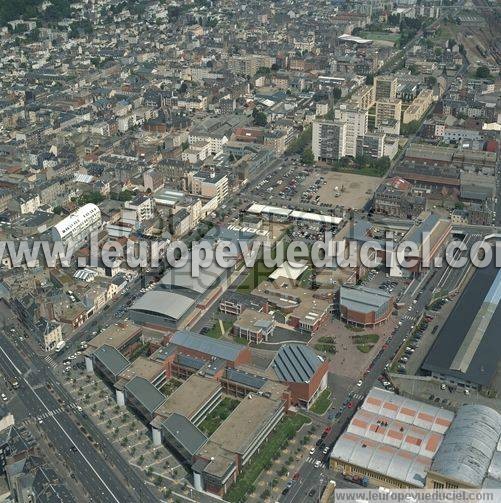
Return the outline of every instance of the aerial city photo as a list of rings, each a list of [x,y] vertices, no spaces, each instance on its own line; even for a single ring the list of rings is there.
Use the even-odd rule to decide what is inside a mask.
[[[501,1],[487,0],[0,0],[0,503],[246,503],[501,502]]]

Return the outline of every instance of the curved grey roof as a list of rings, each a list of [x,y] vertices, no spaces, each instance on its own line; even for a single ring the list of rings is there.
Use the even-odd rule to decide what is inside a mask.
[[[191,255],[184,266],[177,268],[168,269],[159,282],[159,288],[170,289],[181,289],[188,290],[199,295],[203,294],[218,281],[218,279],[226,273],[228,269],[221,267],[214,259],[208,267],[200,267],[198,275],[194,276],[192,269],[192,257]]]
[[[166,401],[166,397],[157,388],[146,379],[137,376],[127,383],[125,387],[126,392],[129,393],[151,414]]]
[[[495,410],[483,405],[465,405],[459,409],[455,419],[447,432],[431,466],[431,471],[475,487],[480,487],[486,475],[501,435],[501,415]]]
[[[153,290],[146,293],[132,305],[130,309],[136,311],[148,312],[154,314],[156,314],[178,320],[183,316],[194,303],[194,300],[183,295],[168,291],[163,291]]]

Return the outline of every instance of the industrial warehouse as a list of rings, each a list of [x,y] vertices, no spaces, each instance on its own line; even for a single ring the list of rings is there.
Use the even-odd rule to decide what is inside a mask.
[[[479,388],[489,389],[497,374],[498,361],[500,356],[499,331],[501,320],[501,311],[499,304],[501,297],[501,273],[493,263],[486,267],[477,269],[441,330],[438,337],[422,365],[422,369],[433,377],[462,387]]]
[[[330,456],[330,467],[344,475],[365,478],[366,483],[392,488],[462,488],[500,487],[501,479],[499,469],[501,454],[498,447],[501,436],[501,414],[490,408],[482,405],[463,405],[456,413],[415,400],[403,397],[379,388],[373,387],[335,444]]]

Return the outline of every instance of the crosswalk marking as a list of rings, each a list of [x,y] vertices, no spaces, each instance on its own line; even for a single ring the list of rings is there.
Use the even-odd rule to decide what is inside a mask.
[[[46,355],[44,359],[52,368],[55,368],[57,365],[57,363],[53,360],[51,355]]]
[[[55,415],[63,413],[68,412],[68,409],[75,411],[78,411],[78,405],[75,403],[71,403],[67,404],[64,404],[52,410],[44,412],[41,414],[35,416],[23,418],[19,423],[23,425],[27,425],[36,421],[42,420],[46,419],[50,417],[54,417]]]
[[[365,397],[363,396],[365,395],[361,394],[358,393],[353,395],[353,399],[360,400],[361,400]]]

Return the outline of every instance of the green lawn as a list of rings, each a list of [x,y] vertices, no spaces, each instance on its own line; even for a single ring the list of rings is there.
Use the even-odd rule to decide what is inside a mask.
[[[323,390],[310,408],[310,411],[320,415],[324,414],[330,406],[332,402],[330,398],[331,394],[331,391],[327,389]]]
[[[250,292],[256,288],[261,282],[267,279],[270,274],[274,271],[274,268],[270,268],[265,266],[264,262],[261,260],[256,263],[247,276],[243,282],[238,286],[238,290],[245,292]]]
[[[230,330],[233,324],[229,321],[224,320],[222,321],[224,329],[224,333],[221,332],[221,328],[219,320],[216,320],[212,328],[205,334],[206,336],[218,339],[219,338]]]
[[[255,488],[254,483],[265,468],[272,461],[274,454],[283,450],[287,444],[295,435],[302,425],[311,422],[310,419],[300,414],[287,417],[276,427],[267,440],[261,446],[259,450],[245,467],[242,472],[238,477],[236,482],[230,489],[224,498],[231,503],[242,503],[247,501],[247,495],[253,492]]]
[[[382,32],[373,32],[367,31],[369,32],[361,32],[359,36],[370,40],[381,41],[388,41],[394,43],[398,41],[400,36],[398,33]]]
[[[358,327],[354,325],[345,324],[345,328],[346,328],[351,331],[356,333],[363,332],[364,329],[360,327]]]
[[[165,396],[168,396],[174,392],[181,384],[181,382],[176,379],[172,378],[164,384],[160,390]]]
[[[324,337],[320,337],[315,345],[315,349],[322,352],[327,352],[332,354],[336,353],[336,340],[334,337],[326,336],[322,336]]]
[[[364,353],[368,353],[372,348],[379,340],[379,335],[375,334],[359,334],[361,335],[356,335],[352,337],[352,339],[356,346],[358,350]]]
[[[200,423],[199,428],[206,436],[210,437],[214,432],[220,425],[230,414],[236,407],[239,403],[239,401],[235,399],[228,397],[224,397],[221,401],[211,413]]]

